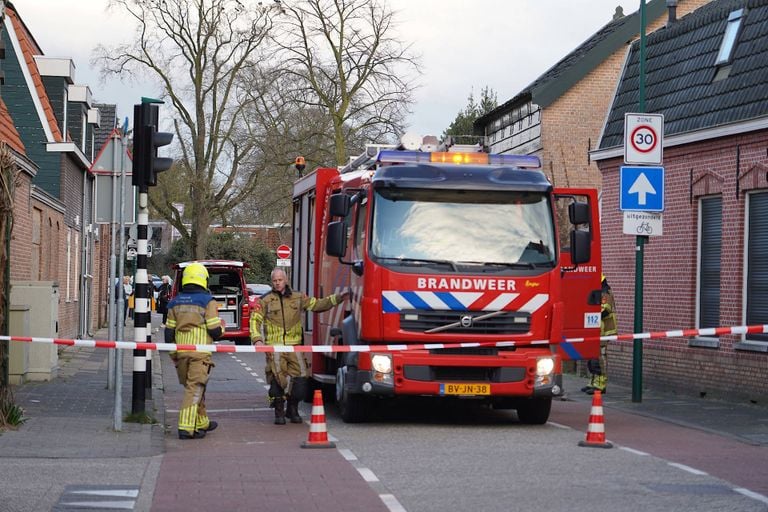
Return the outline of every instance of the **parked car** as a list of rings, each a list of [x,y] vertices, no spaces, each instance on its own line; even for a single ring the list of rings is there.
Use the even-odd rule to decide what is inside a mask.
[[[270,285],[264,284],[249,283],[247,286],[249,293],[249,304],[252,312],[259,302],[261,296],[271,291],[272,287]]]
[[[272,288],[271,285],[266,284],[254,283],[249,283],[246,285],[250,294],[259,297],[271,291]]]
[[[250,266],[246,263],[240,261],[222,260],[202,260],[197,262],[205,266],[209,274],[208,287],[211,293],[218,302],[219,316],[225,323],[224,339],[229,339],[240,345],[250,345],[250,336],[249,325],[250,315],[249,292],[245,282],[244,269]],[[173,286],[172,297],[178,293],[182,285],[182,277],[183,269],[194,261],[188,261],[174,265],[175,276],[173,280]]]
[[[162,283],[162,278],[156,274],[152,274],[149,279],[150,283],[153,287],[152,289],[155,301],[157,301],[159,293],[159,288]]]

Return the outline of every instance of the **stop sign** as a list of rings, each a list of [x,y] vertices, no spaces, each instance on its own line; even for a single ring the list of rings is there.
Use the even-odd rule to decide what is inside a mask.
[[[288,245],[282,244],[284,245],[281,245],[277,248],[276,253],[277,257],[281,259],[286,259],[290,258],[291,254],[291,249]]]

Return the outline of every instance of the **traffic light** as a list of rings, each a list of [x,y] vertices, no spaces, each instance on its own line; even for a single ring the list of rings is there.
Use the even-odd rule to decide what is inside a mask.
[[[149,118],[149,110],[145,109],[145,105],[149,106],[149,104],[136,104],[134,107],[134,119],[132,159],[132,185],[140,188],[146,186],[146,163],[145,159],[146,155],[145,144],[146,137],[145,133],[147,130],[146,123],[144,118],[145,114]]]
[[[159,157],[157,154],[159,147],[169,145],[173,139],[173,134],[168,132],[158,132],[159,120],[159,107],[155,104],[150,104],[151,120],[149,124],[149,134],[146,135],[149,142],[147,148],[147,173],[146,178],[148,187],[157,185],[157,173],[168,170],[173,165],[173,159],[166,157]]]
[[[133,185],[138,186],[155,186],[157,182],[157,173],[168,170],[173,163],[173,159],[157,156],[158,148],[170,144],[173,139],[173,133],[159,132],[157,128],[159,123],[159,105],[145,102],[134,106],[134,138]]]

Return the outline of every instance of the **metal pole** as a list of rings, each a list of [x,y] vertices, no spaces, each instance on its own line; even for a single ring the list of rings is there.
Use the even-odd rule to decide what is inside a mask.
[[[116,273],[116,239],[117,204],[118,160],[121,145],[118,134],[113,132],[112,140],[113,150],[113,162],[111,175],[112,197],[112,206],[110,227],[111,237],[109,271],[109,284],[108,291],[109,295],[108,304],[108,340],[115,340],[116,316],[115,306],[117,297],[115,292],[121,285],[121,283],[115,283]],[[115,350],[110,350],[108,354],[108,390],[115,390],[115,359],[116,355]]]
[[[148,187],[144,184],[139,187],[139,203],[137,223],[137,266],[134,284],[134,340],[139,343],[145,343],[147,339],[147,317],[149,313],[149,301],[147,297],[148,286],[147,271],[147,237],[148,215]],[[132,414],[145,413],[146,387],[146,350],[134,349],[133,354],[134,360]]]
[[[636,245],[635,283],[634,306],[634,333],[643,333],[643,286],[644,246],[646,242],[647,236],[636,236]],[[645,45],[646,17],[645,0],[641,0],[640,9],[640,23],[639,74],[639,113],[645,113]],[[642,402],[642,391],[643,351],[642,340],[634,339],[633,345],[632,402]]]
[[[118,281],[121,292],[119,295],[116,318],[117,320],[117,334],[120,341],[124,340],[124,329],[125,299],[122,291],[124,271],[125,247],[124,235],[125,217],[125,195],[126,173],[125,159],[126,157],[125,132],[120,140],[120,159],[119,226],[119,247],[118,270]],[[122,398],[123,376],[123,349],[116,349],[115,366],[116,370],[114,428],[118,431],[122,430]]]

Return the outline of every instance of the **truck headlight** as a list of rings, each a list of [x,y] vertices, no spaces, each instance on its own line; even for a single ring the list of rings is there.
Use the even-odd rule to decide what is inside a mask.
[[[553,372],[555,364],[554,359],[547,357],[543,358],[539,358],[537,361],[536,370],[536,376],[543,376],[551,374]]]
[[[374,354],[371,360],[372,368],[377,372],[386,374],[390,374],[392,371],[392,358],[390,354]]]

